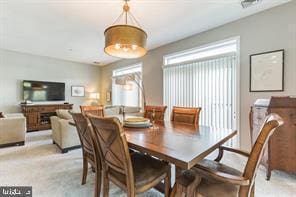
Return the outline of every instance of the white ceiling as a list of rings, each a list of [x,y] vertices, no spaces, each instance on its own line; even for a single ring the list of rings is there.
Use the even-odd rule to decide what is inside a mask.
[[[123,0],[0,0],[0,48],[21,52],[92,64],[95,60],[104,64],[118,60],[103,53],[104,43],[104,30],[113,23],[116,18],[120,15],[122,8]],[[131,0],[130,4],[132,12],[141,24],[143,28],[148,34],[148,49],[156,48],[163,45],[244,17],[287,2],[289,0],[263,0],[263,2],[253,7],[247,9],[243,9],[240,4],[240,0]]]

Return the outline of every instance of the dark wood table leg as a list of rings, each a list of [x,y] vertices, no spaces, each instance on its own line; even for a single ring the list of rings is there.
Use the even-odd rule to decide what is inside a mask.
[[[182,171],[182,169],[176,166],[175,169],[175,180],[176,182],[177,178],[181,176],[182,174],[183,169]]]
[[[181,196],[188,197],[192,197],[197,195],[196,193],[196,189],[198,185],[199,185],[201,181],[201,177],[193,170],[186,170],[186,171],[179,168],[176,168],[176,179],[175,184],[172,191],[171,196],[172,197],[177,197]],[[190,181],[186,181],[188,177]]]

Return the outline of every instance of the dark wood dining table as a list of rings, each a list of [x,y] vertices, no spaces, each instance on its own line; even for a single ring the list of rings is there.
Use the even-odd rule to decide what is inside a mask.
[[[145,153],[163,160],[175,165],[177,169],[182,169],[186,170],[191,168],[223,144],[236,135],[237,131],[226,129],[220,129],[207,126],[196,126],[183,123],[177,123],[168,121],[154,123],[156,128],[128,128],[124,127],[124,131],[126,135],[129,147],[135,150]]]
[[[167,121],[156,121],[154,127],[146,128],[132,128],[122,127],[126,135],[129,147],[137,151],[151,155],[176,166],[175,176],[178,177],[182,170],[190,169],[226,142],[237,134],[237,131],[226,129],[222,129],[206,126],[198,126],[182,123]],[[163,191],[162,184],[155,188],[162,192]],[[75,126],[75,122],[70,122],[70,125]]]

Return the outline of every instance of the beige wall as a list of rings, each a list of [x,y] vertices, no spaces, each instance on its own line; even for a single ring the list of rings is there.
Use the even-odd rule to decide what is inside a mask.
[[[105,94],[107,90],[111,90],[111,81],[112,69],[128,65],[132,63],[142,62],[144,67],[143,70],[144,81],[146,89],[147,101],[148,104],[162,104],[163,100],[163,84],[162,80],[163,75],[162,70],[163,56],[175,52],[184,50],[236,36],[240,36],[241,40],[240,87],[240,143],[242,148],[246,149],[250,148],[250,142],[248,120],[249,109],[253,102],[258,98],[268,98],[273,95],[296,95],[296,10],[296,1],[265,11],[260,13],[219,27],[161,47],[153,50],[149,51],[147,55],[142,58],[134,60],[123,60],[103,67],[101,74],[102,83],[101,86],[102,101],[105,101]],[[275,50],[278,49],[286,49],[285,72],[285,91],[274,93],[249,93],[249,55],[255,53]]]
[[[66,82],[66,101],[74,104],[74,109],[78,111],[79,105],[92,102],[86,98],[71,97],[71,85],[82,85],[86,87],[86,91],[99,91],[100,77],[100,68],[95,66],[50,58],[25,54],[3,50],[0,50],[0,111],[5,113],[18,112],[20,111],[19,103],[22,101],[22,80],[39,80],[43,81]]]

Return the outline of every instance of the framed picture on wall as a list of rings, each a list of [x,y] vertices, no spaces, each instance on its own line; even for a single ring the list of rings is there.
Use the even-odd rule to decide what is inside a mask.
[[[71,96],[74,97],[84,97],[85,95],[85,87],[83,86],[71,86]]]
[[[111,102],[111,91],[107,91],[106,94],[106,100],[107,102]]]
[[[282,49],[283,50],[279,50],[261,53],[250,55],[250,92],[269,92],[284,91],[284,50]]]

